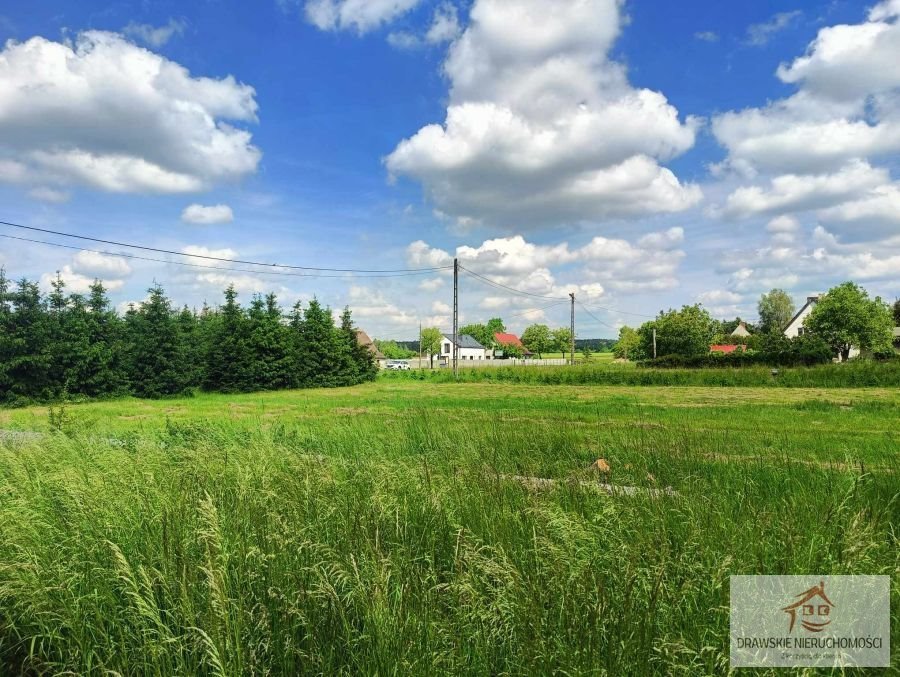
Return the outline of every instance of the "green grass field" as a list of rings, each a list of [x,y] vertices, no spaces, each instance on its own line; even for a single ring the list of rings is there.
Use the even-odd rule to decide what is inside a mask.
[[[0,411],[0,663],[0,674],[246,675],[251,674],[727,674],[729,574],[892,574],[892,644],[899,641],[900,389],[886,388],[659,387],[450,383],[385,378],[376,383],[343,390],[285,392],[158,401],[123,400],[70,406],[51,421],[46,407]],[[609,496],[586,467],[600,457],[610,461],[610,483],[655,491]],[[525,478],[557,479],[552,486]]]

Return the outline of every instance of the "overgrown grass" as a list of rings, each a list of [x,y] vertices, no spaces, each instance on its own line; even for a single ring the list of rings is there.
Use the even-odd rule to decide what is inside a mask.
[[[900,564],[897,393],[887,391],[822,391],[730,391],[727,401],[713,389],[609,389],[450,385],[383,383],[345,391],[274,393],[263,396],[204,396],[180,403],[100,403],[70,408],[67,420],[51,433],[45,411],[14,411],[13,425],[40,420],[44,438],[0,441],[0,672],[155,675],[334,674],[725,674],[728,670],[728,575],[756,573],[895,574]],[[594,490],[585,467],[599,455],[611,461],[613,483],[650,489],[672,486],[676,497],[648,493],[612,498]],[[547,491],[536,491],[513,476],[563,479]],[[900,588],[894,579],[892,641],[897,645]],[[135,410],[155,413],[135,420]]]
[[[770,367],[657,369],[615,364],[579,365],[572,367],[499,367],[459,368],[459,381],[466,382],[545,384],[667,386],[779,387],[827,388],[850,387],[900,387],[900,362],[859,361],[843,364],[831,364],[807,367],[779,368],[776,376]],[[397,380],[408,379],[447,383],[455,380],[449,368],[400,372],[383,372],[379,378]]]

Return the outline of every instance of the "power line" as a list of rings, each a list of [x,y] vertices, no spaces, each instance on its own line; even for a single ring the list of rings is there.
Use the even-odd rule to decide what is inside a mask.
[[[513,315],[507,316],[509,319],[524,316],[533,313],[545,310],[562,305],[566,301],[559,301],[540,308],[534,308],[525,312],[519,313]]]
[[[614,330],[617,330],[617,328],[601,320],[595,315],[585,306],[580,301],[576,301],[588,315],[600,324]]]
[[[618,310],[606,307],[593,305],[592,308],[595,310],[601,310],[606,312],[615,313],[632,316],[644,318],[655,319],[656,315],[651,315]],[[579,303],[583,308],[587,309],[588,308],[579,302]]]
[[[420,272],[369,274],[355,274],[333,275],[314,273],[294,273],[283,271],[233,268],[176,261],[140,256],[132,254],[91,249],[34,239],[15,236],[0,233],[1,238],[79,251],[143,261],[155,262],[186,267],[225,272],[231,272],[292,277],[313,278],[355,279],[366,278],[384,278],[412,276],[424,274]]]
[[[30,226],[0,220],[0,225],[59,236],[94,242],[98,243],[178,256],[197,258],[227,263],[282,268],[292,270],[305,270],[325,272],[364,273],[419,273],[434,272],[449,269],[451,266],[423,268],[392,269],[380,270],[352,269],[330,268],[288,265],[227,258],[198,254],[193,254],[135,244],[125,243]]]
[[[563,301],[567,301],[568,298],[557,297],[537,294],[517,289],[492,280],[461,266],[460,269],[488,284],[517,294],[538,298]]]

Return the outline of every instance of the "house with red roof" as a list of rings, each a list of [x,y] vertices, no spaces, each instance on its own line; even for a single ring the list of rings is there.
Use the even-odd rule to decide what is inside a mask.
[[[710,345],[710,351],[716,353],[721,353],[728,354],[732,353],[736,351],[745,352],[747,347],[744,345],[731,345],[728,344],[724,345]]]
[[[510,333],[498,332],[494,334],[494,340],[497,346],[494,351],[494,359],[503,359],[506,357],[504,349],[504,346],[510,346],[516,349],[525,357],[531,357],[532,353],[526,348],[518,336]]]

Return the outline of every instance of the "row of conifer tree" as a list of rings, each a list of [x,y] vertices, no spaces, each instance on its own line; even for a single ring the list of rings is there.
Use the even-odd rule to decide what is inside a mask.
[[[26,279],[11,283],[0,268],[0,402],[12,403],[72,396],[102,397],[132,394],[139,397],[155,398],[185,393],[197,389],[222,392],[242,392],[290,388],[347,386],[374,379],[378,371],[371,352],[357,341],[349,309],[345,309],[336,327],[331,310],[314,299],[304,306],[297,302],[285,316],[274,294],[254,296],[248,307],[240,306],[233,286],[225,291],[224,304],[214,309],[205,306],[199,313],[188,308],[175,309],[160,285],[153,285],[145,302],[129,308],[122,317],[115,311],[101,282],[96,280],[86,295],[67,292],[65,283],[58,275],[49,294],[42,294],[37,284]]]

